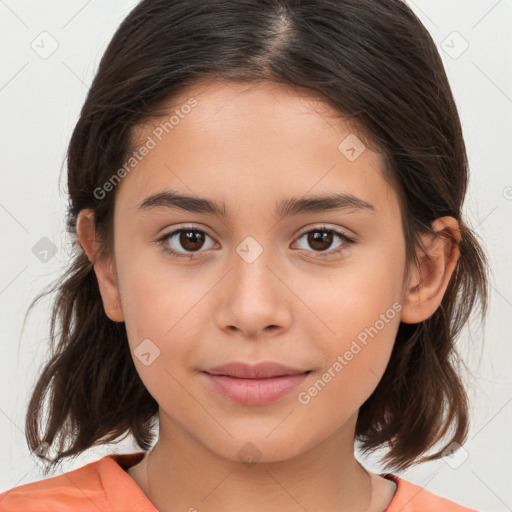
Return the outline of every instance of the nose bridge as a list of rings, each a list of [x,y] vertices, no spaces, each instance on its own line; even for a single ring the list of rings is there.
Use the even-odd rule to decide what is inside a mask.
[[[234,266],[232,279],[238,294],[242,300],[245,296],[252,297],[260,297],[266,300],[270,300],[270,297],[275,296],[278,291],[274,289],[277,283],[276,278],[269,268],[276,267],[275,257],[274,259],[275,251],[270,243],[271,235],[267,236],[261,235],[254,236],[248,235],[236,246],[235,251],[236,255],[233,256],[232,261]]]
[[[229,277],[221,289],[222,298],[217,320],[219,328],[230,329],[235,327],[249,336],[253,336],[261,330],[271,326],[283,327],[289,322],[290,316],[286,304],[286,288],[277,276],[279,269],[275,256],[277,252],[274,248],[267,246],[272,236],[257,235],[261,243],[253,236],[249,235],[238,244],[231,259]]]

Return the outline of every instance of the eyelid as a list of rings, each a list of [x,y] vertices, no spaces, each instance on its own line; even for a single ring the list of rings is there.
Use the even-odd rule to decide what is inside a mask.
[[[356,236],[344,228],[337,226],[331,226],[325,223],[318,223],[301,230],[295,237],[299,237],[303,235],[312,231],[330,231],[338,233],[346,238],[351,240],[356,241]]]
[[[176,234],[176,232],[184,231],[188,230],[192,231],[196,231],[203,232],[209,236],[213,239],[215,238],[209,233],[208,228],[202,227],[204,226],[183,224],[184,225],[177,225],[172,227],[168,232],[164,232],[159,238],[161,238],[172,234]]]

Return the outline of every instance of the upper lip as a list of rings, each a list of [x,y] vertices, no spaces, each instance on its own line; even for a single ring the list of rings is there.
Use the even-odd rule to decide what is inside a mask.
[[[279,376],[299,374],[307,372],[308,370],[294,368],[270,361],[265,361],[255,364],[250,364],[242,362],[234,362],[214,367],[204,371],[207,373],[214,375],[222,375],[240,378],[269,378]]]

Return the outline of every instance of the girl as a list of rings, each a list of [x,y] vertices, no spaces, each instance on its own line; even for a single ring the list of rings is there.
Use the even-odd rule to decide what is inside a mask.
[[[58,285],[51,326],[55,348],[33,391],[26,418],[27,443],[46,463],[46,471],[90,448],[132,435],[142,451],[108,456],[59,476],[16,487],[0,495],[1,511],[245,511],[420,512],[472,510],[419,487],[392,473],[371,474],[354,457],[355,442],[367,453],[386,447],[383,463],[397,472],[427,460],[450,456],[465,441],[469,422],[467,396],[458,374],[455,339],[479,300],[484,316],[487,302],[487,257],[461,215],[468,177],[466,153],[456,106],[435,43],[412,11],[401,0],[217,0],[209,2],[142,0],[122,23],[103,56],[68,149],[69,227],[76,243],[72,263]]]

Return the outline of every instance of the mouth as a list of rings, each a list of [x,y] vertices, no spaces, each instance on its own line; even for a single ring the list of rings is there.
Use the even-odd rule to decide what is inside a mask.
[[[310,372],[311,370],[304,369],[287,366],[276,362],[269,361],[266,361],[255,364],[251,364],[243,362],[234,362],[218,366],[203,371],[211,375],[232,377],[244,379],[264,379],[277,377],[297,375]]]
[[[216,374],[208,372],[204,372],[202,373],[206,373],[210,375],[221,377],[229,377],[244,380],[265,380],[274,379],[296,375],[308,374],[312,371],[310,370],[306,371],[295,374],[286,374],[278,375],[271,377],[238,377],[233,375],[225,374]]]
[[[240,365],[221,368],[219,367],[200,372],[209,388],[224,397],[239,404],[255,406],[268,404],[276,401],[286,396],[294,389],[305,381],[312,370],[301,370],[272,364],[254,366]]]

